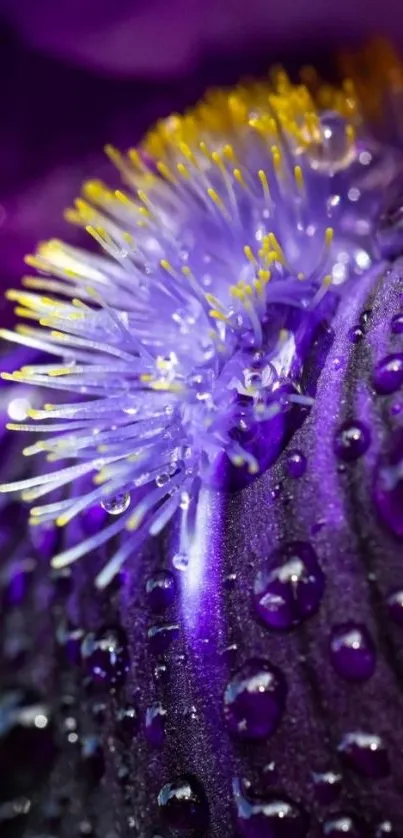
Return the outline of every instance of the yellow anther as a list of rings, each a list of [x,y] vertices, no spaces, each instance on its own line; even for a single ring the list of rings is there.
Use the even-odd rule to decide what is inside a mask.
[[[162,176],[163,177],[171,183],[173,184],[177,183],[174,176],[166,164],[162,161],[158,161],[156,165],[159,172]]]
[[[353,125],[351,124],[347,124],[345,130],[346,138],[350,146],[355,142],[355,130]]]
[[[180,141],[179,146],[180,151],[187,160],[195,166],[197,165],[197,162],[195,157],[192,151],[189,146],[185,143]]]
[[[177,169],[180,175],[186,179],[190,179],[190,174],[186,166],[182,163],[178,163],[177,165]]]
[[[177,274],[175,270],[169,261],[165,259],[161,259],[160,262],[160,266],[168,273],[174,278],[176,278]]]
[[[226,322],[228,319],[225,315],[215,309],[211,309],[210,311],[209,309],[209,316],[214,319]]]
[[[143,172],[145,167],[140,154],[136,148],[131,148],[128,152],[128,157],[133,166],[142,172]]]
[[[279,172],[281,168],[281,153],[278,147],[276,146],[272,146],[271,149],[271,154],[274,168],[277,174]]]
[[[246,245],[245,247],[244,245],[244,253],[247,259],[253,264],[257,264],[257,261],[250,246]]]
[[[304,182],[303,173],[301,167],[297,164],[294,168],[294,175],[297,186],[302,192],[304,188]]]
[[[225,208],[222,200],[214,188],[209,187],[207,190],[207,193],[210,198],[222,211],[226,209]]]
[[[228,144],[224,146],[223,151],[223,156],[230,162],[235,163],[236,159],[232,145]]]
[[[271,272],[268,270],[263,269],[259,269],[258,274],[259,279],[263,282],[265,286],[269,281],[271,277]]]
[[[65,366],[67,367],[62,367],[55,369],[49,371],[48,374],[49,377],[57,377],[67,375],[74,374],[74,367],[69,367]]]
[[[140,190],[137,191],[138,199],[148,207],[151,205],[150,199],[149,199],[147,195],[144,191],[140,189]]]
[[[261,168],[258,172],[258,176],[264,192],[265,196],[268,195],[269,191],[269,187],[267,178],[266,173]]]
[[[237,168],[233,170],[233,175],[235,179],[243,188],[247,188],[246,185],[243,175],[240,169],[238,168]]]
[[[332,227],[328,227],[325,231],[325,243],[328,248],[331,244],[332,244],[334,235],[334,230]]]

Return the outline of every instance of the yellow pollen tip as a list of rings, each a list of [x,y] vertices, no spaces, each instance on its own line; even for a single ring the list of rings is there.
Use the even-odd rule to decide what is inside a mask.
[[[330,246],[332,244],[334,235],[334,231],[332,227],[328,227],[325,231],[325,240],[326,246]]]
[[[246,184],[242,173],[240,169],[238,168],[237,168],[233,170],[233,175],[236,181],[244,188],[246,188]]]
[[[294,175],[297,186],[301,191],[304,187],[304,182],[303,173],[301,167],[297,164],[294,168]]]

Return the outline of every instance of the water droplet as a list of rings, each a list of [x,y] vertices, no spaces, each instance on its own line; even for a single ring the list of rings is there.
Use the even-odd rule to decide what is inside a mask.
[[[176,593],[176,583],[174,575],[168,571],[163,570],[148,578],[146,585],[146,589],[148,604],[153,612],[160,613],[167,609],[174,601]]]
[[[111,497],[107,497],[101,501],[101,506],[108,514],[113,515],[120,515],[128,509],[131,500],[129,492],[120,492],[115,495]]]
[[[354,732],[344,735],[338,747],[338,751],[345,760],[348,765],[359,773],[369,778],[380,779],[387,776],[390,770],[389,761],[385,745],[380,737],[374,734],[359,732]]]
[[[31,690],[19,688],[10,689],[0,694],[0,802],[31,793],[43,782],[52,767],[56,752],[52,722],[49,709],[38,694]]]
[[[165,723],[166,711],[160,703],[155,703],[147,709],[145,726],[146,738],[150,745],[158,748],[162,746],[165,736]]]
[[[384,522],[395,535],[403,538],[403,477],[400,466],[403,453],[403,429],[401,428],[394,432],[390,441],[388,450],[381,455],[375,468],[374,499],[379,513]]]
[[[74,625],[67,619],[60,623],[57,629],[56,634],[57,641],[60,647],[62,647],[65,658],[71,665],[78,665],[81,661],[81,647],[84,635],[84,630]]]
[[[257,574],[254,589],[254,600],[256,609],[260,617],[271,629],[288,629],[299,624],[304,620],[316,612],[323,595],[325,584],[325,579],[317,559],[315,552],[309,543],[296,541],[287,544],[273,552],[269,558],[267,567]]]
[[[230,732],[246,739],[260,739],[270,736],[276,729],[284,712],[287,690],[285,679],[281,671],[267,661],[256,658],[246,662],[229,682],[224,692],[224,713]]]
[[[173,829],[181,830],[194,830],[200,833],[208,827],[209,820],[208,803],[201,783],[194,776],[185,774],[179,777],[163,786],[158,795],[158,803],[160,814],[165,825]]]
[[[162,487],[168,483],[169,479],[169,473],[165,472],[158,475],[155,480],[157,487],[161,488]]]
[[[139,727],[139,718],[137,709],[132,705],[126,705],[119,708],[116,713],[116,731],[119,736],[123,738],[129,737],[132,738],[137,734]]]
[[[337,457],[346,462],[354,461],[363,455],[369,447],[370,441],[370,433],[366,426],[360,422],[355,420],[343,423],[337,431],[334,440],[334,450]]]
[[[287,797],[274,793],[265,795],[263,799],[250,798],[246,797],[239,781],[235,779],[233,786],[236,810],[237,831],[242,838],[304,838],[308,835],[309,823],[309,817],[301,806]]]
[[[319,803],[326,806],[332,804],[338,797],[341,791],[342,779],[341,775],[332,771],[328,771],[324,772],[313,772],[312,777],[316,796]]]
[[[189,558],[187,554],[183,552],[178,552],[173,556],[172,563],[175,569],[179,571],[186,571],[188,567],[189,562]]]
[[[167,651],[174,640],[178,639],[179,635],[179,628],[178,624],[164,624],[162,625],[152,626],[148,631],[148,638],[151,650],[155,654],[162,654]]]
[[[82,657],[86,673],[90,676],[92,683],[100,686],[106,685],[117,689],[124,684],[129,667],[129,662],[126,636],[122,629],[117,627],[108,627],[96,633],[89,633],[85,638],[81,647]]]
[[[393,318],[391,322],[391,332],[395,334],[399,334],[403,333],[403,314],[399,313],[394,317]]]
[[[26,828],[28,820],[28,816],[31,808],[31,802],[27,797],[22,797],[0,805],[0,831],[2,838],[22,838],[26,833]]]
[[[363,681],[369,679],[375,670],[376,660],[376,652],[374,643],[370,634],[364,625],[352,622],[348,622],[334,627],[330,639],[330,656],[333,667],[340,676],[351,681]]]
[[[388,613],[391,619],[397,624],[403,626],[403,589],[392,591],[387,598]]]
[[[160,662],[155,665],[154,671],[154,679],[157,684],[162,683],[167,683],[169,676],[168,666],[164,662]]]
[[[91,824],[88,820],[85,819],[79,823],[79,828],[78,826],[80,836],[83,836],[83,838],[89,838],[89,836],[93,836],[94,835],[93,828]]]
[[[375,832],[374,838],[398,838],[398,834],[395,830],[392,824],[389,820],[385,820],[377,826]]]
[[[378,363],[375,369],[373,382],[375,388],[378,393],[383,395],[392,393],[399,389],[403,382],[403,354],[396,353],[388,355]]]
[[[364,336],[364,333],[362,329],[359,325],[356,325],[349,330],[348,335],[349,339],[351,343],[356,344],[360,343]]]
[[[83,737],[82,742],[81,756],[83,773],[87,781],[97,784],[103,776],[105,771],[105,763],[103,751],[99,738],[94,735],[91,735]]]
[[[306,458],[302,452],[298,450],[294,450],[289,452],[286,463],[288,472],[291,477],[296,478],[300,478],[305,473],[307,464]]]
[[[329,818],[323,823],[322,832],[324,838],[364,838],[364,835],[361,829],[353,818],[348,815],[340,814]]]

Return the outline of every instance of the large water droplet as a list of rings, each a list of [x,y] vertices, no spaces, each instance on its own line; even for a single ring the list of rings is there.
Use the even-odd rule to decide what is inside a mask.
[[[403,454],[403,429],[399,428],[392,436],[388,449],[379,459],[375,470],[374,493],[374,499],[379,513],[384,522],[395,535],[403,538],[403,476],[401,465]]]
[[[329,818],[323,823],[322,832],[324,838],[364,838],[364,835],[361,829],[354,819],[349,815],[340,814]]]
[[[166,570],[162,570],[149,578],[146,584],[146,590],[148,603],[152,611],[156,613],[160,613],[167,609],[174,601],[176,593],[176,582],[173,574]]]
[[[308,834],[309,824],[309,817],[300,805],[285,796],[275,793],[265,795],[263,799],[247,798],[244,793],[238,780],[233,783],[236,812],[237,829],[242,838],[304,838]]]
[[[374,838],[398,838],[398,834],[389,820],[384,820],[382,823],[378,824],[375,831]]]
[[[300,478],[305,473],[307,464],[306,458],[302,452],[298,450],[293,450],[288,453],[286,463],[288,472],[291,477],[296,478]]]
[[[101,501],[101,506],[108,514],[113,515],[119,515],[126,511],[129,507],[131,498],[129,492],[120,492],[113,496],[107,497]]]
[[[395,591],[391,592],[387,598],[387,602],[388,612],[391,619],[397,624],[403,626],[403,590],[400,589]]]
[[[154,747],[161,747],[164,741],[165,735],[165,723],[166,711],[160,703],[156,703],[147,709],[146,714],[145,729],[147,741]]]
[[[378,363],[374,372],[373,382],[375,388],[378,393],[384,395],[392,393],[399,389],[403,383],[403,353],[395,353],[387,356]]]
[[[139,727],[139,716],[136,707],[128,704],[118,709],[116,713],[116,732],[122,739],[134,737],[138,731]]]
[[[265,623],[273,629],[287,629],[299,624],[314,613],[319,605],[325,588],[325,579],[317,559],[315,551],[308,542],[292,542],[271,553],[266,567],[257,576],[254,588],[254,598],[256,610]]]
[[[324,772],[313,772],[312,776],[316,797],[321,804],[326,806],[331,804],[339,797],[341,790],[342,778],[340,774],[333,771],[328,771]]]
[[[390,769],[388,756],[385,745],[380,737],[374,734],[359,732],[354,732],[344,735],[338,747],[338,751],[343,757],[348,765],[359,773],[367,777],[377,779],[383,778],[389,774]]]
[[[372,638],[365,626],[351,621],[337,626],[333,628],[330,640],[330,657],[334,668],[341,677],[353,681],[361,681],[369,679],[373,674],[376,663],[376,651]]]
[[[271,735],[277,727],[284,711],[287,691],[286,682],[281,670],[264,660],[256,658],[248,660],[229,682],[224,693],[224,713],[230,732],[246,739],[260,739]]]
[[[391,330],[393,334],[399,334],[403,333],[403,314],[399,313],[394,317],[393,318],[391,322]]]
[[[46,777],[52,767],[56,752],[53,729],[49,708],[34,691],[17,687],[4,692],[0,696],[0,801],[9,800],[21,795],[29,794],[37,788]]]
[[[182,830],[194,830],[199,835],[207,829],[209,821],[208,803],[202,785],[194,776],[186,774],[181,776],[163,786],[158,796],[158,804],[161,817],[165,825],[173,829]]]
[[[85,638],[81,647],[83,661],[86,672],[95,685],[104,685],[117,688],[123,685],[129,668],[129,661],[126,637],[122,629],[114,627],[108,627],[96,633],[89,633]]]
[[[189,563],[189,556],[184,552],[177,552],[172,559],[172,563],[174,568],[179,571],[186,571],[188,567]]]
[[[370,434],[368,428],[361,422],[355,420],[353,421],[348,421],[342,424],[337,431],[334,440],[334,450],[337,457],[346,462],[354,461],[363,455],[369,447],[370,441]]]
[[[155,654],[162,654],[168,650],[174,640],[178,639],[179,635],[179,625],[175,623],[176,624],[166,624],[153,626],[148,631],[148,638],[151,651]]]

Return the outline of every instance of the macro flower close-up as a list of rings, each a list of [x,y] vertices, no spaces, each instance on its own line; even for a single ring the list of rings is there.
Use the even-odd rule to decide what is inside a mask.
[[[56,7],[43,0],[35,7],[22,2],[0,4],[8,76],[4,100],[3,183],[0,187],[1,324],[0,471],[0,838],[398,838],[403,835],[403,56],[398,8],[387,2],[381,32],[373,9],[364,26],[362,3],[340,4],[331,23],[326,3],[294,8],[224,3],[218,15],[174,2],[169,24],[161,4],[117,10],[103,0],[98,19],[72,1]]]

